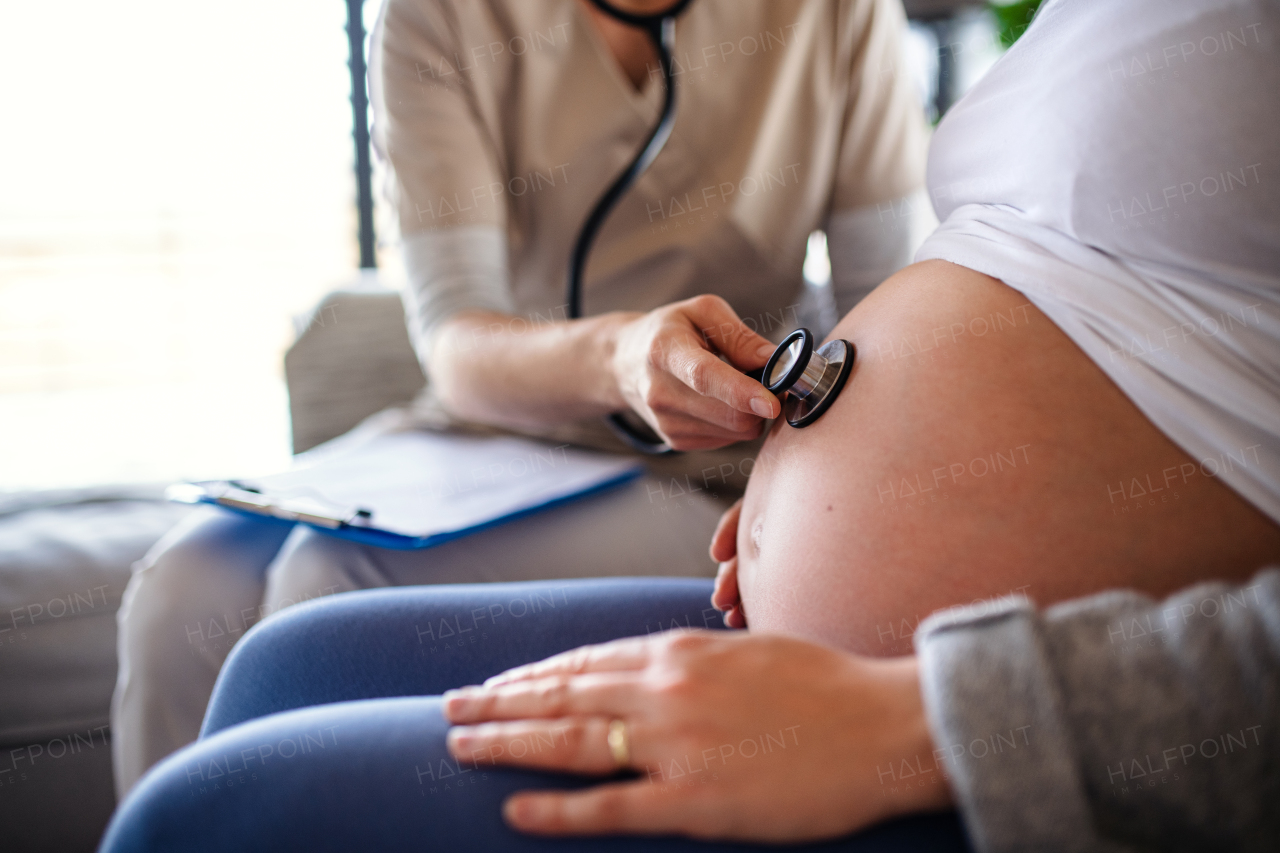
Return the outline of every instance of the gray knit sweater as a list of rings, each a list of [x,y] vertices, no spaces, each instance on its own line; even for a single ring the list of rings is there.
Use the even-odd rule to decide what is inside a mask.
[[[1280,851],[1280,570],[1270,569],[1240,587],[1209,583],[1185,590],[1161,603],[1133,593],[1111,592],[1055,606],[1038,614],[1027,601],[1007,599],[987,607],[938,614],[923,622],[915,636],[930,727],[972,841],[979,851],[1126,851],[1233,850]]]

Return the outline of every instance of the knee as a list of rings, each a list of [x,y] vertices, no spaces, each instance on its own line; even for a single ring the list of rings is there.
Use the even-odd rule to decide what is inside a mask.
[[[158,850],[218,850],[242,848],[242,844],[228,844],[229,829],[243,821],[251,774],[238,771],[231,762],[253,752],[210,751],[203,744],[195,743],[173,753],[150,769],[129,792],[112,817],[98,849],[100,853],[127,853]]]
[[[401,826],[418,842],[461,806],[456,796],[445,809],[432,809],[424,784],[432,784],[443,760],[449,777],[467,773],[445,751],[447,725],[437,699],[417,697],[311,707],[245,723],[189,746],[160,762],[130,793],[115,814],[99,849],[103,853],[181,849],[186,851],[353,849],[413,845],[370,842],[370,819],[385,827]],[[528,778],[516,778],[506,786],[477,787],[475,792],[493,791],[484,807],[496,817],[500,800]],[[473,822],[464,831],[474,834]]]
[[[277,549],[285,530],[270,522],[261,530],[257,523],[212,511],[197,514],[165,536],[135,565],[118,614],[122,650],[134,657],[168,657],[173,649],[188,645],[229,645],[260,617],[262,556],[254,551],[271,549],[273,536]]]
[[[300,526],[293,531],[268,569],[266,601],[269,612],[273,612],[314,599],[361,588],[366,585],[356,579],[360,573],[357,567],[365,559],[364,546],[314,531]]]
[[[275,687],[286,685],[314,685],[331,680],[336,660],[341,660],[352,618],[349,606],[343,600],[335,598],[289,608],[254,626],[232,650],[224,665],[209,705],[201,735],[206,736],[232,725],[292,706]]]
[[[191,600],[189,587],[206,577],[212,564],[225,560],[225,543],[219,542],[220,520],[213,512],[197,513],[167,533],[135,564],[126,595],[122,605],[122,613],[135,612],[135,616],[169,611]]]
[[[163,766],[164,770],[153,769],[139,784],[134,787],[115,812],[99,847],[99,853],[119,853],[163,849],[165,833],[157,831],[179,799],[179,790],[174,773],[168,769],[172,759]],[[179,839],[167,839],[171,844]]]
[[[254,681],[252,673],[266,670],[278,672],[287,666],[294,667],[308,660],[325,658],[331,650],[326,648],[333,637],[332,627],[335,619],[324,605],[328,602],[318,602],[312,606],[291,608],[252,627],[233,651],[226,662],[222,679],[230,687],[243,680]]]

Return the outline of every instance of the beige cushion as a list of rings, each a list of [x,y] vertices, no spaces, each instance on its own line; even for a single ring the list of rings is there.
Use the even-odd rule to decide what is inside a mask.
[[[408,402],[425,386],[426,380],[409,341],[399,292],[389,290],[365,288],[330,292],[302,323],[299,337],[284,356],[292,422],[293,452],[299,453],[347,432],[367,417],[392,405]]]

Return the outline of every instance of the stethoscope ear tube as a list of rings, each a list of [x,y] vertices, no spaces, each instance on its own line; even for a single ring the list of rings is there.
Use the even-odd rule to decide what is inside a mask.
[[[621,197],[656,158],[669,137],[674,123],[675,85],[671,55],[675,38],[675,19],[692,0],[679,0],[662,12],[648,15],[639,15],[619,9],[604,0],[591,0],[594,6],[619,21],[644,30],[658,53],[665,89],[663,108],[644,144],[630,163],[601,196],[587,217],[573,248],[568,272],[567,293],[568,318],[575,319],[582,317],[582,286],[587,258],[592,244],[609,213]],[[647,424],[632,423],[623,412],[607,416],[606,421],[615,433],[635,450],[648,454],[661,455],[676,452],[672,447],[649,429]]]

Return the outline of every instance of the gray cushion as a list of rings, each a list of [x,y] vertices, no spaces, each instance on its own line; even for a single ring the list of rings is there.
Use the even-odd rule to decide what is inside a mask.
[[[11,495],[0,503],[11,509],[22,503],[43,507],[0,514],[0,745],[22,745],[106,724],[116,672],[116,612],[133,563],[192,508],[130,495],[128,500],[105,500],[50,506],[49,494],[29,493],[23,500]]]

